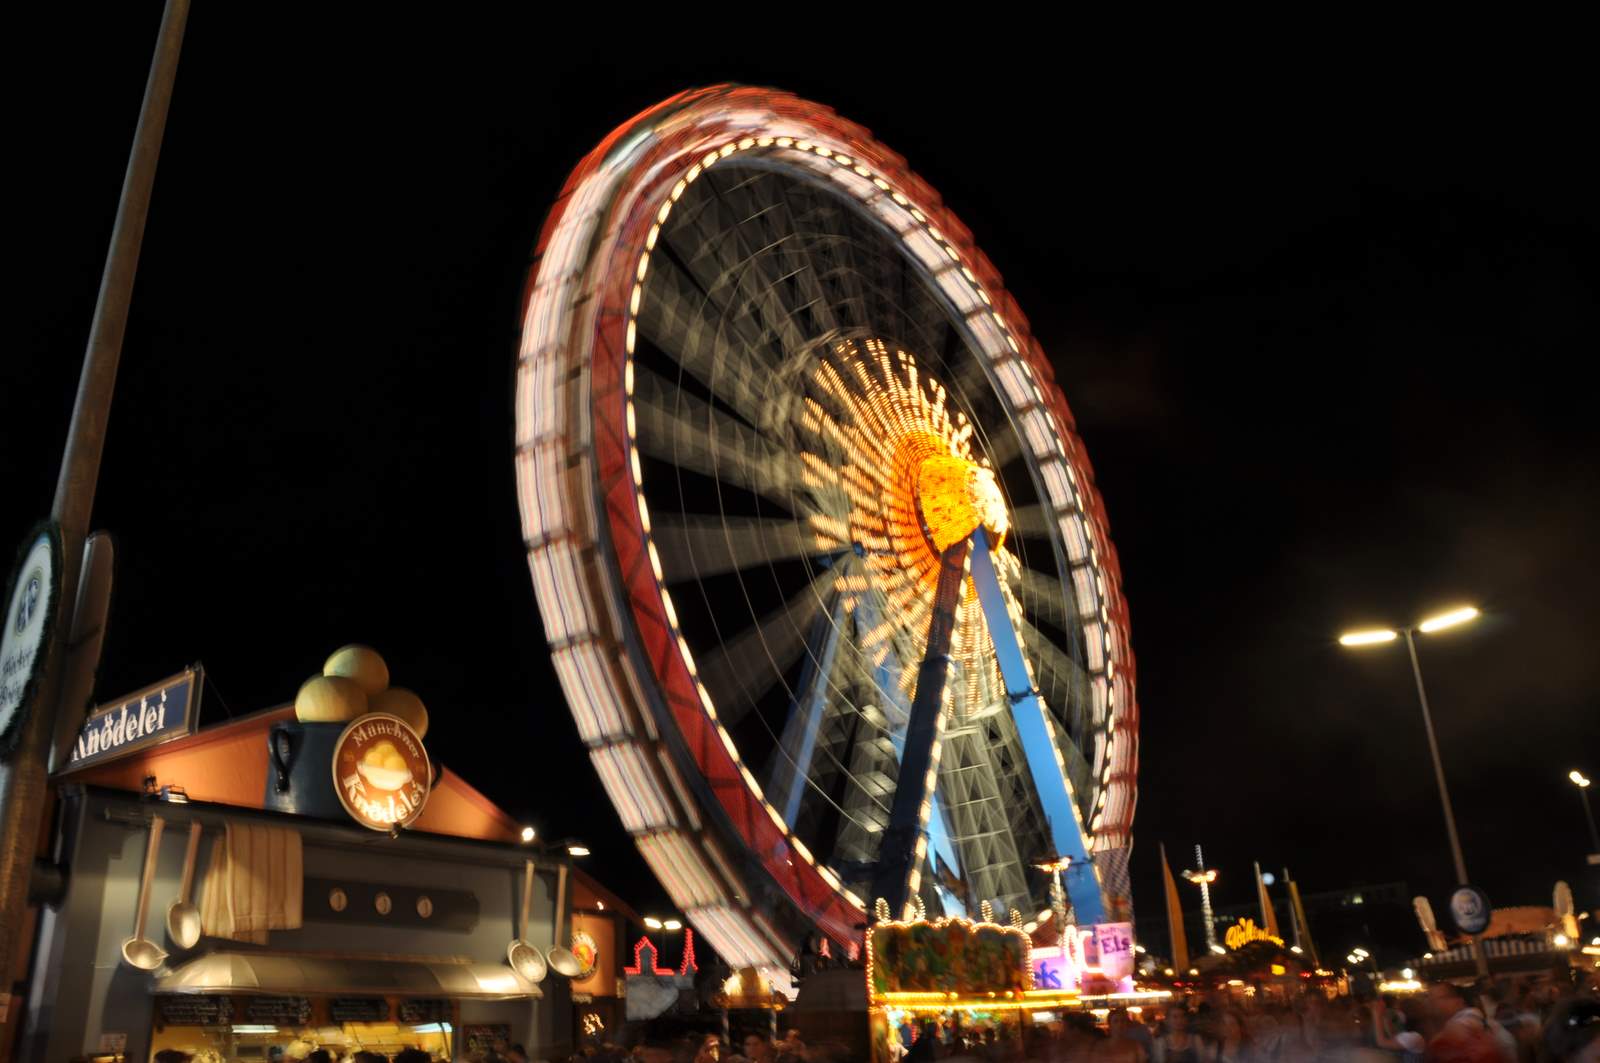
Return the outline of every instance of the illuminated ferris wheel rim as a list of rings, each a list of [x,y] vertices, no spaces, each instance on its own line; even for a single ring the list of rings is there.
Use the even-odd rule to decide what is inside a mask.
[[[1092,473],[1046,359],[992,266],[932,190],[863,130],[817,105],[768,90],[721,85],[676,96],[619,127],[575,169],[544,229],[526,306],[517,398],[519,494],[535,584],[562,687],[608,793],[661,882],[727,958],[767,961],[783,958],[783,937],[744,897],[736,862],[700,831],[699,802],[666,751],[649,708],[653,686],[678,734],[664,737],[694,760],[727,820],[783,891],[829,935],[847,942],[864,916],[867,899],[853,894],[790,833],[719,719],[677,621],[650,529],[632,417],[633,355],[641,296],[657,239],[679,199],[705,172],[735,157],[753,157],[834,189],[892,233],[943,293],[1014,410],[1049,494],[1046,498],[1073,566],[1090,577],[1072,581],[1105,720],[1093,767],[1099,795],[1087,832],[1096,850],[1127,844],[1135,793],[1137,712],[1120,574]],[[631,622],[622,639],[602,639],[622,614]],[[585,592],[586,579],[599,579],[603,597]],[[583,550],[603,561],[584,572]],[[597,609],[596,596],[620,609]]]

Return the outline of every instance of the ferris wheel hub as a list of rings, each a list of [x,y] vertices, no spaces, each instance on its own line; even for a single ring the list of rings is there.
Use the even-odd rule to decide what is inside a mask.
[[[923,460],[916,475],[916,494],[922,518],[936,551],[941,554],[953,544],[968,537],[980,524],[992,534],[992,549],[1000,549],[1009,524],[1003,497],[992,470],[954,454],[934,454]]]

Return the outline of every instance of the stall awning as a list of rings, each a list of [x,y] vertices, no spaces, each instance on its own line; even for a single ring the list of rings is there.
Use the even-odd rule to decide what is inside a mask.
[[[487,1000],[543,997],[541,989],[504,965],[461,962],[367,958],[342,958],[297,954],[215,951],[189,960],[156,976],[152,990],[157,993],[416,996]]]

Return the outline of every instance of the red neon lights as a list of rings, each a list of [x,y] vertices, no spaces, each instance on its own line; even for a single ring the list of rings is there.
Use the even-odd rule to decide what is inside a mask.
[[[683,975],[697,973],[698,969],[695,955],[693,929],[686,926],[684,931],[685,937],[685,944],[682,962],[678,974]]]
[[[643,936],[635,945],[633,950],[634,960],[633,965],[625,967],[622,972],[626,975],[637,975],[648,973],[659,976],[672,976],[675,972],[670,969],[661,968],[658,964],[658,954],[654,945],[647,936]],[[643,950],[648,950],[651,957],[649,968],[647,972],[641,960]]]

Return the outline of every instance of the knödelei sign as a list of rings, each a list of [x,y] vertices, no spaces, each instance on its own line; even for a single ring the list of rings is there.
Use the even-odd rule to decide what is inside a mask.
[[[69,772],[156,744],[184,736],[191,733],[203,678],[201,667],[196,665],[115,703],[93,710],[84,721],[64,772]]]

